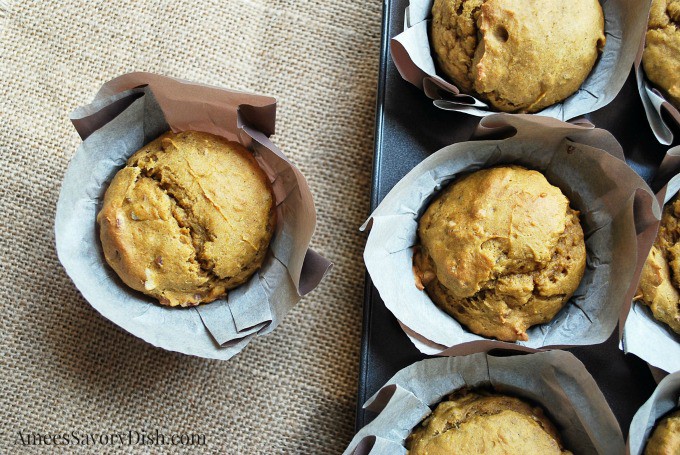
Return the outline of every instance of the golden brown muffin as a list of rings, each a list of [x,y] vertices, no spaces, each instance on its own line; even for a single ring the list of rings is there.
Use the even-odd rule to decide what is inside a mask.
[[[417,287],[425,289],[435,303],[474,333],[506,341],[527,340],[526,330],[533,325],[549,322],[560,310],[576,290],[584,273],[586,261],[584,237],[576,211],[569,207],[569,201],[557,187],[550,185],[541,173],[516,166],[504,166],[478,171],[456,180],[431,203],[419,221],[418,232],[420,243],[414,253],[414,267]]]
[[[644,455],[676,455],[680,454],[680,409],[668,415],[658,422],[657,425],[647,443],[645,450]]]
[[[556,429],[540,407],[530,405],[520,399],[482,390],[476,391],[461,390],[449,396],[447,401],[440,403],[432,414],[425,419],[408,437],[406,443],[409,455],[492,454],[560,454],[567,455],[572,453],[564,449]]]
[[[241,145],[207,133],[189,131],[176,134],[167,132],[135,153],[115,176],[105,194],[103,206],[97,218],[100,228],[100,236],[106,260],[127,285],[159,300],[161,304],[172,306],[192,306],[217,299],[233,288],[245,282],[262,265],[275,225],[275,205],[270,182],[250,152]]]
[[[649,80],[663,91],[671,103],[680,109],[680,0],[653,0],[650,12],[644,52],[643,53],[643,67]]]
[[[439,65],[446,75],[465,93],[476,95],[498,110],[509,112],[535,112],[563,100],[576,92],[591,71],[605,43],[603,12],[598,0],[576,0],[568,2],[560,0],[435,0],[432,10],[431,40]]]
[[[658,320],[668,325],[673,331],[680,334],[680,285],[680,200],[677,195],[665,205],[657,237],[642,270],[636,298],[649,306],[654,317]]]

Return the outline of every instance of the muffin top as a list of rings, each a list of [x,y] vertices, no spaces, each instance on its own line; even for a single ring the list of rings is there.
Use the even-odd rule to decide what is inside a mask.
[[[576,290],[585,270],[586,256],[584,238],[577,212],[569,207],[569,202],[560,189],[550,184],[541,173],[516,166],[505,166],[481,170],[454,181],[428,207],[419,222],[418,233],[420,244],[413,256],[417,287],[425,288],[434,302],[475,333],[508,341],[527,340],[527,327],[551,320]]]
[[[645,263],[642,271],[636,297],[650,307],[653,316],[658,320],[666,324],[675,332],[680,334],[680,282],[680,199],[677,195],[665,205],[657,237]]]
[[[671,455],[680,453],[680,410],[676,410],[659,421],[648,441],[644,453],[646,455]]]
[[[121,279],[130,287],[158,299],[161,304],[172,306],[190,306],[212,301],[246,281],[262,265],[275,225],[275,203],[270,182],[250,152],[241,145],[207,133],[187,131],[180,133],[165,133],[135,153],[115,176],[106,192],[102,208],[97,217],[105,258]]]
[[[605,43],[603,12],[598,0],[577,0],[566,2],[559,0],[435,0],[432,10],[431,40],[439,65],[444,72],[463,92],[476,95],[498,110],[509,112],[535,112],[565,99],[578,89],[589,74]]]
[[[474,391],[462,390],[453,394],[437,406],[433,413],[429,416],[411,433],[406,442],[410,455],[487,454],[571,454],[562,445],[557,431],[540,407],[533,406],[519,399],[483,390]]]
[[[642,61],[645,72],[649,80],[660,88],[666,95],[671,103],[680,109],[680,0],[653,0],[651,8]]]

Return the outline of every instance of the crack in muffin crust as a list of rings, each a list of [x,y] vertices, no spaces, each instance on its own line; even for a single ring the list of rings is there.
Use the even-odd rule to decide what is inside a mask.
[[[213,272],[214,264],[209,264],[205,261],[200,259],[200,254],[204,248],[200,238],[210,234],[203,226],[200,226],[191,213],[191,207],[182,204],[173,194],[167,186],[163,185],[162,178],[152,172],[150,172],[145,168],[141,168],[137,166],[130,166],[139,168],[141,175],[152,180],[157,183],[159,189],[165,193],[173,206],[170,212],[180,228],[184,228],[188,230],[191,238],[191,244],[194,249],[194,259],[202,271],[216,281],[230,278],[228,277],[220,277]],[[183,214],[177,213],[180,209]],[[196,231],[201,230],[202,235]]]
[[[128,161],[127,166],[117,173],[105,195],[103,207],[98,216],[101,238],[106,260],[127,285],[158,299],[161,304],[173,306],[191,306],[215,300],[231,289],[247,281],[263,263],[275,226],[275,209],[273,193],[268,179],[251,154],[241,145],[207,133],[185,132],[165,134],[136,152]]]

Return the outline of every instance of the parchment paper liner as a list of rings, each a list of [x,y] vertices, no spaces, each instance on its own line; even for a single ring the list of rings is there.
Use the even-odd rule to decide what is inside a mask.
[[[158,347],[206,358],[227,359],[238,353],[256,336],[271,332],[302,295],[314,289],[332,265],[308,247],[315,227],[316,215],[310,190],[302,174],[268,138],[274,131],[276,102],[273,98],[231,91],[146,73],[130,73],[105,83],[92,103],[75,110],[70,117],[83,140],[68,166],[57,205],[55,232],[58,256],[67,272],[87,301],[105,317],[129,332]],[[193,129],[220,135],[240,142],[251,149],[272,182],[277,206],[277,228],[262,267],[248,282],[231,291],[227,298],[193,308],[168,308],[127,287],[105,262],[95,220],[105,191],[112,177],[134,152],[170,128],[176,131]]]
[[[676,126],[680,128],[680,113],[678,109],[667,101],[662,93],[657,89],[653,85],[646,77],[642,63],[642,57],[645,45],[646,35],[646,27],[645,32],[642,34],[634,65],[638,90],[650,126],[657,139],[661,144],[670,145],[673,141],[674,136],[670,126],[666,123],[667,119],[675,122]],[[667,115],[665,118],[661,113],[665,111]],[[649,8],[645,17],[649,18]]]
[[[639,42],[646,29],[646,22],[642,21],[648,16],[651,0],[632,1],[620,0],[601,1],[605,19],[605,27],[606,45],[591,72],[578,91],[563,101],[544,109],[536,114],[566,120],[594,111],[606,105],[614,99],[626,81],[636,56]],[[433,99],[436,106],[442,109],[462,112],[476,116],[484,116],[494,114],[494,110],[482,101],[467,94],[461,94],[459,89],[453,84],[447,81],[443,74],[437,72],[428,35],[433,0],[410,0],[410,4],[405,13],[404,31],[391,39],[391,54],[396,67],[403,78],[424,91],[429,98]]]
[[[638,301],[634,301],[625,323],[621,345],[623,352],[635,354],[652,366],[668,372],[674,372],[680,370],[680,336],[674,332],[665,324],[654,318],[649,307]],[[666,156],[660,167],[656,181],[668,182],[656,195],[658,203],[663,206],[680,191],[680,145],[668,151]],[[634,281],[633,296],[639,282],[639,274]],[[671,169],[676,173],[669,181],[667,176]],[[654,233],[655,238],[658,230],[658,223]],[[644,256],[646,258],[649,253],[649,248]]]
[[[482,353],[461,357],[447,357],[422,360],[401,370],[364,404],[363,408],[379,413],[376,418],[357,433],[345,451],[344,455],[380,455],[407,454],[403,444],[412,429],[430,413],[432,409],[450,393],[462,387],[493,387],[499,391],[530,400],[541,405],[556,426],[566,447],[575,453],[582,454],[599,453],[603,454],[624,453],[624,440],[618,423],[596,383],[580,361],[570,353],[562,351],[550,351],[524,355],[497,357]]]
[[[364,254],[367,269],[386,306],[396,317],[413,343],[424,354],[460,355],[511,346],[529,351],[550,347],[597,344],[608,339],[620,318],[625,318],[632,296],[629,289],[631,281],[642,266],[646,253],[637,262],[629,259],[638,257],[637,248],[648,252],[660,214],[659,206],[647,184],[624,162],[621,147],[609,132],[588,126],[574,125],[539,116],[498,114],[482,119],[475,135],[480,140],[455,144],[439,150],[423,161],[397,183],[361,228],[371,227]],[[487,167],[511,163],[519,164],[543,172],[550,183],[559,187],[570,200],[572,207],[580,211],[588,258],[586,272],[574,296],[550,323],[528,329],[529,341],[513,343],[500,342],[471,333],[433,303],[425,292],[416,290],[412,269],[412,248],[416,241],[417,222],[432,196],[457,175]],[[638,245],[636,234],[647,243]],[[495,135],[508,139],[487,140]]]
[[[670,411],[680,406],[680,371],[665,377],[659,384],[649,399],[639,409],[631,421],[627,444],[627,453],[630,455],[642,455],[644,449],[647,441],[655,425],[657,420]]]

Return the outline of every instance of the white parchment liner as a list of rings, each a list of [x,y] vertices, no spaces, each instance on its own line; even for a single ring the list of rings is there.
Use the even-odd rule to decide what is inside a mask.
[[[531,354],[499,357],[481,353],[460,357],[449,357],[421,360],[401,370],[364,404],[363,408],[379,413],[374,420],[357,433],[345,451],[344,455],[382,455],[405,454],[404,441],[413,429],[449,394],[463,387],[492,387],[499,392],[530,400],[541,405],[557,428],[566,447],[577,454],[619,454],[624,452],[624,440],[618,423],[596,383],[580,361],[570,353],[562,351],[551,351]]]
[[[314,289],[332,265],[308,247],[317,220],[310,190],[302,174],[268,138],[274,131],[276,102],[274,98],[236,92],[147,73],[131,73],[105,83],[92,103],[74,110],[70,118],[84,141],[68,165],[57,205],[55,224],[56,245],[59,258],[70,277],[88,302],[105,317],[129,332],[158,347],[205,358],[228,359],[238,353],[256,336],[271,332],[302,295]],[[95,219],[109,182],[134,152],[170,128],[177,132],[191,129],[213,133],[240,142],[251,150],[272,183],[277,207],[277,227],[262,267],[248,282],[229,292],[227,298],[193,308],[171,308],[159,305],[152,299],[126,286],[105,262]]]
[[[631,280],[640,269],[646,255],[637,261],[630,259],[638,257],[637,247],[647,251],[653,240],[660,209],[649,187],[623,160],[622,150],[611,134],[603,130],[560,122],[554,119],[529,115],[496,114],[481,120],[476,138],[517,133],[507,139],[464,142],[445,147],[428,157],[398,182],[372,214],[362,228],[371,227],[364,253],[365,264],[372,280],[386,306],[397,318],[412,342],[425,354],[459,355],[513,346],[530,351],[548,347],[597,344],[605,341],[629,308],[632,294],[628,295]],[[587,267],[580,285],[570,301],[549,324],[535,326],[527,331],[529,338],[527,342],[505,343],[473,334],[433,303],[426,292],[416,289],[412,268],[412,255],[418,220],[433,195],[458,175],[492,166],[513,163],[543,172],[550,183],[560,187],[580,216],[586,239]],[[638,245],[636,235],[645,240],[645,245]]]
[[[624,352],[634,354],[653,366],[667,372],[680,371],[680,336],[674,332],[665,324],[654,318],[649,307],[640,302],[634,301],[625,323],[621,344],[621,348]],[[657,194],[657,199],[660,205],[664,205],[680,191],[680,167],[680,145],[668,151],[666,156],[660,168],[660,174],[671,167],[676,173]],[[639,275],[633,283],[636,290],[639,281]],[[657,227],[654,231],[656,236]]]
[[[647,441],[658,419],[675,408],[680,407],[680,371],[665,377],[659,384],[649,399],[643,404],[635,415],[630,425],[627,446],[627,453],[630,455],[642,455],[644,449]]]
[[[644,50],[646,35],[646,29],[641,38],[639,48],[636,57],[634,66],[635,70],[637,86],[648,121],[653,132],[660,143],[666,145],[670,145],[673,141],[673,133],[670,127],[667,123],[667,120],[675,122],[676,126],[680,128],[680,111],[674,106],[667,101],[662,93],[652,85],[645,75],[642,63],[642,57]],[[664,111],[668,116],[661,115]],[[646,18],[650,15],[648,10]]]
[[[593,69],[578,91],[562,102],[546,108],[536,114],[566,120],[594,111],[606,105],[614,99],[625,82],[635,59],[640,40],[644,33],[651,0],[601,0],[605,21],[606,44]],[[410,6],[406,9],[404,31],[391,40],[391,52],[392,58],[402,77],[423,90],[428,97],[434,100],[436,106],[443,109],[457,111],[477,116],[486,116],[495,112],[482,101],[467,94],[461,94],[458,88],[437,72],[428,34],[430,25],[433,0],[410,0]]]

